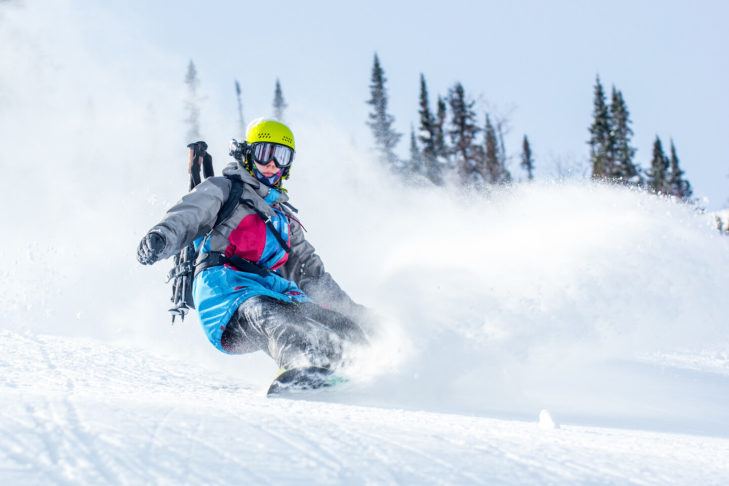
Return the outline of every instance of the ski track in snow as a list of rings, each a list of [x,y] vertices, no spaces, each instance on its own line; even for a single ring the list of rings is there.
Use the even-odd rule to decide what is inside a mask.
[[[242,382],[237,378],[179,361],[164,360],[137,349],[83,339],[0,332],[0,484],[443,484],[725,484],[729,474],[729,439],[724,438],[593,427],[562,425],[557,429],[541,429],[536,422],[511,421],[471,416],[338,404],[336,392],[315,396],[317,401],[264,398],[264,390]]]

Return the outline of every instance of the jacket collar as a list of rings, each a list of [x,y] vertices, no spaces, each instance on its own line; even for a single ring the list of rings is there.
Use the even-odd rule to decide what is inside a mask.
[[[287,193],[268,186],[262,183],[236,162],[232,162],[223,169],[223,176],[236,177],[249,186],[263,199],[270,204],[279,204],[288,201],[288,197]]]

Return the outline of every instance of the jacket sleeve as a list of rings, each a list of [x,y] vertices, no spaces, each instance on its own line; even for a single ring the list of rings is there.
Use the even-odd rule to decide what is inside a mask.
[[[291,251],[287,262],[282,269],[282,276],[295,282],[300,289],[309,297],[316,302],[348,316],[355,319],[364,311],[364,307],[354,302],[340,287],[328,272],[326,272],[321,258],[315,253],[315,249],[305,238],[301,226],[295,221],[291,221],[290,245]]]
[[[230,194],[231,182],[224,177],[213,177],[205,180],[168,210],[164,218],[148,232],[160,233],[165,239],[166,244],[160,258],[167,258],[175,254],[199,237],[210,231],[215,223],[218,213]]]

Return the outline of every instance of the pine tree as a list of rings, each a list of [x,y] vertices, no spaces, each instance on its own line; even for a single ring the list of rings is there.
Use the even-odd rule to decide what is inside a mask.
[[[664,194],[669,193],[670,188],[668,187],[667,172],[669,165],[669,161],[663,150],[660,138],[657,135],[653,148],[653,154],[647,182],[649,188],[658,193]]]
[[[498,152],[497,152],[500,168],[500,179],[499,183],[503,184],[511,182],[511,175],[506,167],[507,159],[504,137],[504,131],[505,119],[498,119],[495,127],[498,143]]]
[[[670,173],[668,184],[670,194],[685,200],[689,199],[692,196],[693,192],[689,181],[683,178],[684,173],[679,166],[679,160],[677,156],[675,146],[673,140],[671,140]]]
[[[451,140],[451,151],[453,155],[456,169],[462,183],[479,185],[485,182],[482,174],[486,171],[483,167],[483,149],[476,141],[476,136],[482,130],[475,124],[476,114],[473,109],[475,102],[467,99],[462,83],[456,83],[450,91],[448,100],[451,110],[451,128],[448,132]]]
[[[448,146],[447,146],[445,134],[445,124],[447,116],[447,108],[446,101],[438,95],[437,104],[437,111],[435,119],[434,134],[434,147],[437,160],[441,169],[450,167],[450,161],[449,157],[450,151]]]
[[[610,122],[612,138],[610,160],[614,161],[613,170],[609,177],[638,185],[642,183],[638,168],[633,161],[636,150],[630,144],[633,132],[630,126],[631,123],[628,110],[621,92],[614,87],[612,88],[612,98],[610,108]]]
[[[532,151],[527,137],[525,134],[523,141],[522,147],[521,166],[527,173],[527,179],[532,182],[533,179],[534,162],[533,160]]]
[[[284,112],[288,106],[284,99],[279,79],[276,80],[274,98],[273,103],[273,107],[274,119],[280,121],[284,121]]]
[[[611,156],[612,158],[612,142],[610,116],[603,88],[598,75],[594,90],[593,113],[593,122],[589,130],[591,136],[589,142],[592,167],[592,177],[596,179],[612,177],[613,170]]]
[[[387,112],[388,99],[385,86],[386,78],[383,70],[380,64],[377,54],[375,54],[371,77],[371,83],[370,88],[371,98],[366,102],[372,106],[372,111],[369,115],[368,125],[372,130],[375,141],[375,148],[382,163],[387,165],[392,169],[398,169],[399,161],[394,150],[402,136],[393,129],[394,117]]]
[[[414,128],[411,126],[410,149],[410,158],[407,165],[404,168],[404,175],[407,177],[421,175],[427,175],[427,168],[425,164],[423,154],[418,146]]]
[[[201,139],[200,128],[200,112],[198,91],[199,85],[199,81],[194,63],[190,60],[185,78],[185,83],[188,89],[187,98],[185,102],[185,111],[187,112],[186,121],[188,129],[186,136],[188,141],[196,141]]]
[[[243,139],[245,139],[246,133],[246,128],[245,121],[243,116],[243,112],[242,97],[241,90],[239,82],[235,79],[235,87],[236,91],[237,101],[239,120],[239,125],[240,133]]]
[[[490,119],[490,117],[487,113],[486,118],[484,132],[485,145],[484,170],[483,174],[485,181],[491,184],[500,184],[503,180],[499,143],[496,131]]]
[[[422,155],[422,162],[424,166],[424,173],[429,180],[437,185],[442,184],[442,175],[436,146],[438,135],[438,129],[436,120],[430,110],[429,105],[427,88],[424,75],[421,72],[420,79],[420,92],[419,107],[420,123],[418,140],[423,144]],[[442,138],[442,128],[440,134]]]

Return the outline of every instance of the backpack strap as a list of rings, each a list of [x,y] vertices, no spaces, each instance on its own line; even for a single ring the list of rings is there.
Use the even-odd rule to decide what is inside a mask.
[[[241,199],[244,187],[243,181],[238,177],[225,175],[232,183],[231,191],[227,200],[218,214],[214,227],[227,219],[232,213],[239,203],[244,203],[254,211],[263,221],[286,252],[290,254],[291,249],[276,228],[271,220],[267,215],[256,208],[254,202],[248,199]],[[195,266],[194,274],[195,276],[203,270],[215,266],[229,264],[242,271],[249,273],[254,273],[264,277],[271,274],[271,270],[260,265],[242,258],[236,255],[227,258],[223,253],[213,252],[205,252],[199,254]],[[210,236],[209,232],[206,238]]]
[[[240,199],[243,189],[244,182],[237,176],[235,176],[225,175],[233,184],[230,195],[222,209],[216,221],[215,226],[226,219],[235,208],[239,202],[244,203],[260,217],[263,221],[287,254],[291,254],[291,249],[274,225],[270,217],[261,211],[255,206],[254,202],[248,199]],[[291,206],[296,212],[296,209]]]
[[[241,197],[244,187],[244,183],[238,176],[224,176],[229,179],[232,184],[231,191],[228,198],[220,211],[213,227],[226,220],[231,214],[240,201],[245,204],[255,212],[261,218],[285,251],[290,254],[292,250],[275,227],[269,216],[257,209],[253,201],[246,199],[241,201]],[[296,209],[291,206],[296,212]]]
[[[230,180],[232,184],[231,191],[228,198],[220,211],[213,227],[226,220],[231,214],[240,201],[240,198],[243,192],[244,183],[237,177],[224,176]]]
[[[232,213],[240,201],[240,198],[243,192],[244,184],[239,178],[236,177],[224,176],[230,180],[232,184],[229,196],[218,213],[216,220],[211,229],[205,236],[202,245],[211,237],[214,228],[227,219]],[[202,253],[196,256],[196,266],[199,264],[204,253]],[[195,275],[197,275],[197,270]]]
[[[276,228],[271,220],[271,218],[256,208],[254,202],[248,199],[245,199],[241,201],[254,211],[264,222],[268,228],[285,251],[285,252],[289,254],[291,253],[291,249]]]
[[[195,264],[194,277],[204,270],[213,267],[228,264],[241,271],[248,273],[253,273],[263,277],[269,276],[272,271],[268,268],[245,259],[237,255],[233,255],[227,258],[224,253],[218,252],[205,252],[200,255],[200,260]]]

